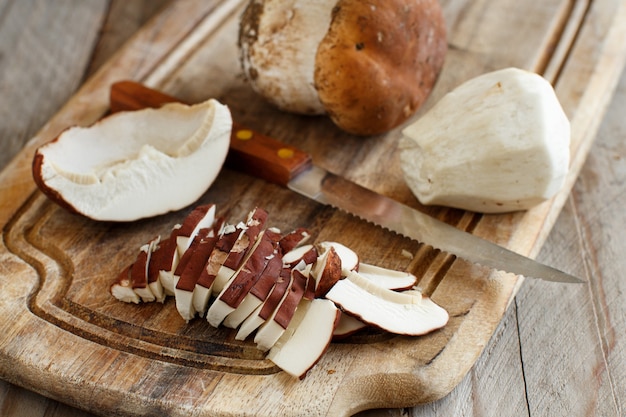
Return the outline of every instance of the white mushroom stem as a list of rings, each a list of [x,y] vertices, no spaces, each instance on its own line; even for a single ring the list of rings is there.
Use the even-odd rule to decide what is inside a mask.
[[[481,75],[464,83],[446,95],[418,120],[403,130],[404,137],[400,141],[402,167],[407,184],[422,204],[444,205],[479,212],[496,213],[528,209],[550,198],[562,188],[569,168],[570,124],[550,83],[539,75],[515,68],[509,68]]]
[[[262,5],[262,20],[256,13],[253,7],[249,8],[242,19],[240,51],[244,71],[249,79],[253,80],[252,87],[281,109],[310,114],[321,114],[325,113],[314,85],[315,53],[318,45],[327,32],[331,18],[331,10],[338,0],[309,1],[305,0],[265,0]],[[284,49],[289,44],[288,52]]]

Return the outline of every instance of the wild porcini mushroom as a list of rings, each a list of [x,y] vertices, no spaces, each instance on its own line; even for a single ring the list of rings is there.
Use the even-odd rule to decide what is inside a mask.
[[[445,24],[438,0],[376,0],[365,2],[357,0],[330,0],[318,1],[296,0],[251,0],[242,17],[239,36],[240,56],[244,72],[255,91],[282,110],[304,114],[327,114],[339,128],[356,135],[374,135],[388,131],[406,120],[421,106],[430,93],[441,69],[447,49]]]
[[[212,184],[223,165],[229,146],[232,121],[229,109],[215,100],[211,99],[199,104],[191,106],[176,103],[167,104],[160,108],[115,113],[88,127],[73,127],[64,131],[54,140],[40,147],[34,156],[32,169],[35,182],[46,195],[66,209],[96,220],[107,221],[131,221],[180,209],[196,201]]]
[[[467,81],[446,95],[418,120],[403,130],[404,137],[400,140],[401,164],[406,182],[421,203],[454,207],[484,213],[499,213],[528,209],[554,196],[562,187],[569,169],[570,124],[550,83],[538,74],[514,68],[508,68],[481,75]]]

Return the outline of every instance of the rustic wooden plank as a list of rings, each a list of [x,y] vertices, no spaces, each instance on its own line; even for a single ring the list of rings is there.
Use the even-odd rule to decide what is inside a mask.
[[[626,381],[625,366],[626,353],[622,347],[626,330],[626,308],[623,302],[625,287],[623,277],[626,261],[623,254],[626,250],[623,231],[626,220],[624,214],[626,174],[623,139],[626,131],[623,121],[623,110],[626,103],[626,72],[594,145],[556,226],[557,233],[550,234],[541,258],[546,261],[561,264],[573,263],[578,269],[587,273],[589,284],[580,288],[563,288],[534,284],[525,286],[518,296],[518,304],[526,381],[529,388],[529,402],[532,412],[559,415],[583,413],[587,415],[625,415]],[[554,310],[546,314],[536,307],[547,303],[554,299]],[[549,348],[562,353],[549,357],[544,353]],[[545,368],[551,368],[552,372],[545,372]]]
[[[33,7],[41,8],[46,4],[34,5],[35,2],[2,0],[0,4],[0,52],[4,59],[0,60],[0,85],[11,85],[19,78],[28,86],[39,80],[44,85],[52,85],[34,101],[30,95],[36,93],[28,88],[29,100],[14,86],[7,90],[3,89],[3,97],[0,106],[3,123],[0,127],[0,139],[2,143],[0,155],[0,170],[24,144],[50,118],[75,90],[85,77],[93,74],[149,19],[169,0],[144,0],[129,2],[122,0],[114,0],[107,6],[106,2],[65,2],[49,8],[46,12],[47,19],[59,22],[55,25],[48,25],[40,18],[35,18],[36,12]],[[7,417],[71,417],[88,417],[93,415],[0,380],[0,415]],[[63,78],[58,77],[59,70],[51,71],[49,67],[32,61],[46,59],[47,54],[56,55],[58,49],[63,49],[65,61],[61,62],[48,58],[50,64],[62,67]],[[45,52],[43,56],[29,55],[15,47],[18,42],[27,43],[25,39]],[[8,116],[4,110],[15,104],[14,98],[21,110],[20,114]],[[80,48],[67,49],[65,39],[73,43],[80,39]],[[75,13],[82,15],[81,22],[74,22]],[[13,68],[8,72],[3,72],[9,65]],[[5,90],[12,92],[9,97],[5,96]],[[14,60],[15,55],[21,56],[20,61]]]
[[[0,102],[0,114],[3,122],[0,127],[0,139],[5,143],[0,159],[0,167],[4,167],[23,146],[73,93],[80,84],[91,55],[106,8],[106,1],[85,2],[78,0],[66,0],[64,7],[58,7],[51,2],[32,0],[13,1],[1,0],[0,5],[0,88],[3,98]]]
[[[24,145],[74,92],[80,84],[106,10],[106,2],[66,1],[62,7],[43,1],[21,1],[1,0],[0,5],[0,89],[3,97],[0,101],[0,139],[2,143],[0,155],[0,169],[5,166]],[[66,415],[70,407],[57,405],[54,401],[1,381],[0,416],[35,416],[60,412],[54,415]]]
[[[104,23],[100,32],[97,44],[93,49],[93,53],[86,73],[87,77],[92,75],[106,63],[122,46],[127,41],[148,21],[173,0],[135,0],[131,2],[120,0],[111,0],[109,6]]]

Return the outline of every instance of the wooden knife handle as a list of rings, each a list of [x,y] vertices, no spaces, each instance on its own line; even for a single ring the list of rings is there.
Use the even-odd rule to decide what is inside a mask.
[[[226,163],[230,167],[270,182],[285,186],[293,177],[311,167],[312,163],[310,155],[296,148],[264,135],[233,122],[229,152]],[[111,85],[110,96],[110,109],[112,113],[147,108],[155,108],[169,102],[182,102],[176,98],[132,81],[121,81]]]

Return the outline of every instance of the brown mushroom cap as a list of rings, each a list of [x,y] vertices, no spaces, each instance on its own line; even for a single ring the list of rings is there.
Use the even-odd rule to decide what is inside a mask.
[[[357,135],[372,135],[385,132],[402,123],[420,107],[429,95],[441,69],[447,49],[445,24],[438,0],[377,0],[365,2],[358,0],[339,0],[333,11],[330,28],[318,47],[315,63],[314,81],[321,101],[334,123],[344,130]]]

